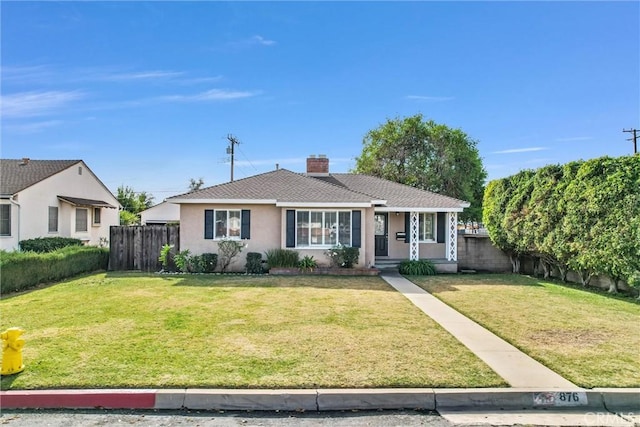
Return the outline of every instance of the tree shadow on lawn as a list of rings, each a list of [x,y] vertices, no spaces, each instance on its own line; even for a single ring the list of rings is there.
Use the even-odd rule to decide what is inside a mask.
[[[295,276],[234,274],[234,273],[225,274],[215,273],[210,274],[156,273],[149,273],[107,272],[107,278],[153,277],[172,282],[174,286],[229,288],[306,288],[362,290],[396,292],[393,288],[378,276],[343,276],[321,275],[303,275]]]
[[[431,294],[435,294],[447,292],[455,292],[460,291],[460,286],[467,286],[482,285],[511,287],[516,286],[543,287],[542,283],[532,277],[515,274],[459,274],[445,274],[433,276],[406,276],[406,278],[425,290]]]

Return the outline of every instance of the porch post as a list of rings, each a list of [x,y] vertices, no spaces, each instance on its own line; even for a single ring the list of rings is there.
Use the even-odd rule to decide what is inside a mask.
[[[446,228],[447,232],[446,237],[447,259],[449,261],[457,261],[457,212],[448,212],[446,218],[447,216],[447,224]]]
[[[414,212],[410,212],[410,242],[409,246],[410,250],[409,259],[412,260],[419,260],[419,217],[418,212],[412,211]]]

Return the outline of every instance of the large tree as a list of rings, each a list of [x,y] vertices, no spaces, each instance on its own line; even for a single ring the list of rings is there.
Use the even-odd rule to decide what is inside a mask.
[[[134,189],[128,186],[121,185],[117,189],[117,193],[116,197],[121,205],[123,206],[123,211],[120,212],[120,219],[121,225],[131,225],[138,224],[140,220],[140,212],[149,208],[153,205],[153,201],[154,197],[145,192],[135,192]]]
[[[377,128],[368,132],[363,139],[363,150],[360,156],[356,158],[356,166],[354,172],[372,175],[470,202],[471,206],[461,216],[462,220],[471,219],[479,220],[482,215],[482,201],[486,176],[477,148],[477,142],[460,129],[452,129],[445,125],[438,124],[431,120],[425,121],[420,113],[412,117],[391,119]]]

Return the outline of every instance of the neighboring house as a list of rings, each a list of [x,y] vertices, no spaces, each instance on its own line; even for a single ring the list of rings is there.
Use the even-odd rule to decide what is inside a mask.
[[[93,173],[82,160],[33,160],[25,159],[0,159],[0,248],[6,250],[18,249],[19,241],[33,238],[58,236],[77,238],[90,245],[97,245],[109,238],[109,230],[110,226],[119,224],[119,211],[120,205],[115,197]]]
[[[140,212],[141,220],[141,225],[164,225],[174,223],[178,223],[180,219],[180,206],[176,204],[164,201],[150,208]]]
[[[367,267],[394,260],[427,258],[436,261],[439,271],[457,272],[457,214],[470,204],[466,202],[371,176],[343,173],[329,174],[329,158],[311,156],[307,161],[307,173],[303,174],[281,169],[171,197],[166,201],[180,205],[180,247],[194,253],[217,252],[217,241],[224,238],[243,239],[248,245],[246,251],[263,253],[267,250],[277,248],[295,249],[301,256],[312,255],[319,264],[328,264],[329,260],[323,252],[339,243],[360,248],[359,267]],[[237,271],[243,268],[245,259],[238,259],[234,266]]]

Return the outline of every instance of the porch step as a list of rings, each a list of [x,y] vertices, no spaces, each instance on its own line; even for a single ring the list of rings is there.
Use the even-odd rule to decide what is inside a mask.
[[[375,260],[375,267],[379,269],[380,270],[397,270],[399,266],[399,264],[404,260],[402,259],[388,259],[386,258],[384,259],[379,258]]]

